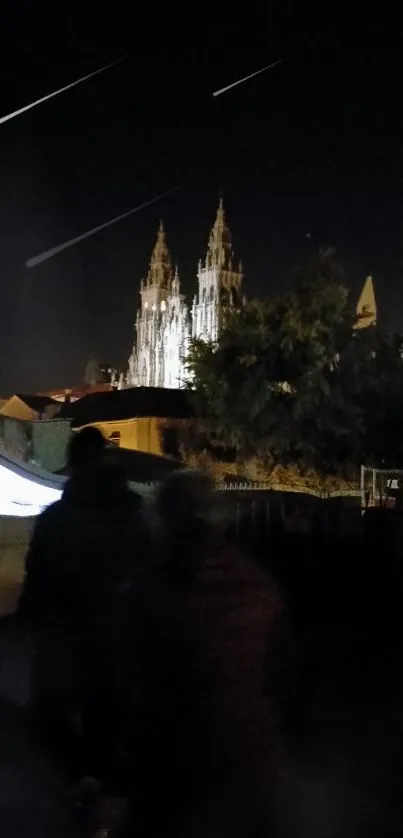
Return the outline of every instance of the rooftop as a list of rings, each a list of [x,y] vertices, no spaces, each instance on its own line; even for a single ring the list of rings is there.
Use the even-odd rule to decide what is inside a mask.
[[[30,408],[36,412],[41,414],[45,412],[46,408],[56,404],[55,400],[48,396],[33,395],[27,394],[20,394],[16,394],[18,399],[26,404]]]
[[[107,383],[101,383],[94,386],[83,385],[71,387],[66,387],[38,393],[35,395],[42,397],[48,397],[59,402],[63,401],[67,398],[74,400],[81,398],[90,393],[103,392],[109,392],[113,389],[111,384]]]
[[[72,427],[78,428],[92,423],[124,420],[142,417],[151,417],[185,419],[191,417],[192,411],[188,392],[184,390],[178,390],[163,388],[137,387],[123,390],[114,390],[110,392],[88,394],[72,404],[64,404],[58,414],[60,418],[68,418],[72,420]]]

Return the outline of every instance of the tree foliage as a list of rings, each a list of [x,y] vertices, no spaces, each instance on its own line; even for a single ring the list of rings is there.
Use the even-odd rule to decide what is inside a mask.
[[[403,418],[403,372],[400,339],[374,328],[354,330],[355,310],[341,269],[335,260],[333,250],[322,251],[304,268],[297,273],[291,289],[266,301],[251,301],[228,319],[216,345],[198,341],[193,342],[188,359],[188,364],[195,390],[195,407],[213,441],[233,447],[242,455],[257,453],[277,462],[292,462],[326,471],[334,471],[363,462],[398,466],[403,456],[403,446],[397,438],[398,426]]]

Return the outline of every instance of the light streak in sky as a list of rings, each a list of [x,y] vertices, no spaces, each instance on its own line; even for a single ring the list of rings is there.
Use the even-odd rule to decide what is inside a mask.
[[[90,73],[49,94],[48,94],[37,100],[15,111],[0,118],[0,124],[3,124],[39,105],[56,96],[96,76],[121,63],[125,59],[120,59],[117,61],[113,62]]]
[[[212,96],[217,97],[227,92],[233,88],[249,80],[271,68],[276,66],[285,60],[282,58],[264,67],[259,70],[252,73],[247,76],[232,83],[224,87],[213,92]]]
[[[184,186],[178,186],[163,193],[83,233],[36,256],[29,258],[26,262],[26,267],[32,268],[48,260],[54,256],[103,230],[112,225],[180,190]],[[4,117],[0,117],[0,124],[4,123],[13,118],[59,94],[95,76],[120,63],[124,59],[120,59],[85,76],[54,92]],[[278,65],[285,60],[282,58],[274,62],[249,75],[213,92],[212,96],[217,97],[229,91],[235,87]]]
[[[46,261],[59,253],[84,240],[94,235],[102,230],[159,201],[181,190],[183,186],[179,185],[111,219],[84,233],[79,235],[36,256],[31,258],[26,261],[26,267],[31,268],[36,266],[41,263]]]

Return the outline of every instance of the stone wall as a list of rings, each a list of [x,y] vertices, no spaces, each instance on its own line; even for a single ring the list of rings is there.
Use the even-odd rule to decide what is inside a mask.
[[[17,419],[8,417],[1,417],[0,422],[0,436],[2,449],[6,453],[17,458],[23,462],[28,461],[29,451],[28,430],[31,426],[31,423]]]
[[[24,571],[24,560],[35,518],[0,517],[0,617],[13,613],[16,608]]]
[[[29,421],[0,416],[0,448],[7,454],[23,462],[34,462],[48,472],[57,472],[65,467],[67,446],[70,436],[70,421],[65,419],[46,419],[35,421]]]
[[[57,472],[64,468],[66,464],[66,456],[67,448],[70,436],[70,421],[62,419],[50,419],[32,423],[32,447],[31,452],[32,460],[38,464],[44,469],[49,472]]]

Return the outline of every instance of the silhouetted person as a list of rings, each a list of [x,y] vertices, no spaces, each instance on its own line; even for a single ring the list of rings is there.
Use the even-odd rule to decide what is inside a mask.
[[[83,429],[78,433],[72,435],[68,449],[67,462],[70,473],[74,475],[81,471],[102,462],[105,454],[106,446],[106,441],[102,434],[97,428],[89,426]]]
[[[220,500],[207,477],[196,473],[179,472],[169,477],[161,488],[157,502],[161,518],[164,559],[161,566],[149,572],[133,592],[126,630],[130,653],[121,664],[121,695],[126,704],[121,714],[127,724],[126,739],[131,759],[134,821],[140,833],[143,828],[148,834],[191,835],[197,825],[200,835],[212,834],[211,828],[223,835],[255,834],[259,818],[259,805],[268,799],[280,766],[277,732],[270,692],[270,658],[275,653],[280,609],[276,596],[266,576],[227,547],[225,535],[227,522]],[[264,822],[268,813],[261,813]]]
[[[129,490],[123,469],[105,459],[105,442],[100,432],[93,428],[87,428],[72,438],[68,463],[71,474],[60,501],[45,510],[37,520],[26,560],[26,574],[19,609],[34,631],[35,651],[32,678],[32,700],[34,715],[50,739],[70,765],[71,770],[79,772],[89,767],[77,764],[83,725],[94,746],[98,742],[98,758],[102,756],[103,740],[96,735],[97,723],[93,692],[99,693],[98,714],[105,724],[106,708],[103,708],[102,654],[105,626],[105,615],[113,603],[114,594],[136,563],[140,565],[146,560],[147,536],[141,512],[141,498]]]

